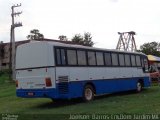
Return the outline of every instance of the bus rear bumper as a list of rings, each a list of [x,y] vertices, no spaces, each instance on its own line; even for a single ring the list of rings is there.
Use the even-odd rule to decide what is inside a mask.
[[[16,92],[17,97],[28,98],[51,98],[58,99],[59,97],[57,93],[57,90],[53,88],[51,89],[17,89]],[[63,97],[68,97],[66,96],[65,96]]]

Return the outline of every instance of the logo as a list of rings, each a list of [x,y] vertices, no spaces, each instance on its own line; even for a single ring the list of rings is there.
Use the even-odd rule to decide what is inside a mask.
[[[2,114],[2,120],[18,120],[18,115],[14,114]]]

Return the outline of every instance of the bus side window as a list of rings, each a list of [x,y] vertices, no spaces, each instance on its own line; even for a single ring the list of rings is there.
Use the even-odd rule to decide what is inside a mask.
[[[124,55],[125,54],[119,54],[119,62],[120,66],[125,66]]]
[[[125,63],[127,67],[130,67],[131,65],[130,55],[129,54],[125,54]]]
[[[109,53],[104,53],[105,63],[106,66],[111,66],[112,64],[111,58],[111,54]]]
[[[143,69],[144,67],[144,60],[145,59],[141,58],[141,63]]]
[[[136,66],[136,62],[135,55],[131,55],[131,60],[132,66]]]
[[[140,56],[136,55],[136,64],[139,68],[141,65]]]
[[[87,65],[86,56],[86,52],[81,50],[78,50],[77,53],[78,65]]]
[[[61,60],[60,49],[56,49],[56,59],[57,65],[61,65]]]
[[[104,61],[103,54],[102,52],[96,52],[96,55],[97,65],[101,65],[100,66],[104,65]]]
[[[66,65],[66,60],[65,53],[64,49],[61,49],[61,63],[62,65]]]
[[[88,52],[88,64],[91,65],[96,65],[95,52]]]
[[[112,58],[112,65],[114,66],[118,66],[118,54],[117,53],[113,53],[111,54]]]
[[[64,49],[56,49],[56,61],[57,65],[66,65],[65,54],[65,53]]]
[[[67,50],[67,55],[68,65],[77,65],[77,61],[76,50]]]

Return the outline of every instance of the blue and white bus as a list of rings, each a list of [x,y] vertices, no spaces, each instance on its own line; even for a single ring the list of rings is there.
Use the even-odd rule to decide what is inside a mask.
[[[36,97],[45,98],[50,98],[54,100],[61,99],[83,98],[85,101],[89,101],[93,99],[95,95],[99,95],[131,90],[137,90],[139,93],[143,87],[150,87],[150,79],[148,71],[148,63],[147,56],[141,53],[135,52],[129,52],[113,50],[103,49],[96,48],[77,45],[74,45],[56,42],[32,42],[20,45],[17,49],[16,56],[16,93],[18,97],[31,98],[38,98]]]

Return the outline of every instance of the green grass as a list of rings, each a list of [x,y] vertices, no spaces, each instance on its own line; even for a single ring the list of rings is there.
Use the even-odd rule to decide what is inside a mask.
[[[79,100],[66,101],[61,103],[55,103],[50,100],[51,99],[41,98],[31,98],[33,99],[20,98],[16,97],[16,91],[15,84],[9,82],[5,82],[8,78],[4,76],[0,78],[0,113],[6,113],[15,114],[28,115],[32,114],[32,118],[36,117],[36,115],[53,114],[91,114],[95,113],[96,114],[116,114],[114,113],[123,114],[153,114],[160,113],[160,87],[158,86],[152,86],[151,88],[145,89],[141,93],[129,92],[121,93],[117,94],[107,95],[100,97],[96,97],[96,99],[95,100],[88,103],[85,103]]]
[[[11,82],[9,79],[9,75],[5,74],[0,74],[0,87],[7,83]]]

